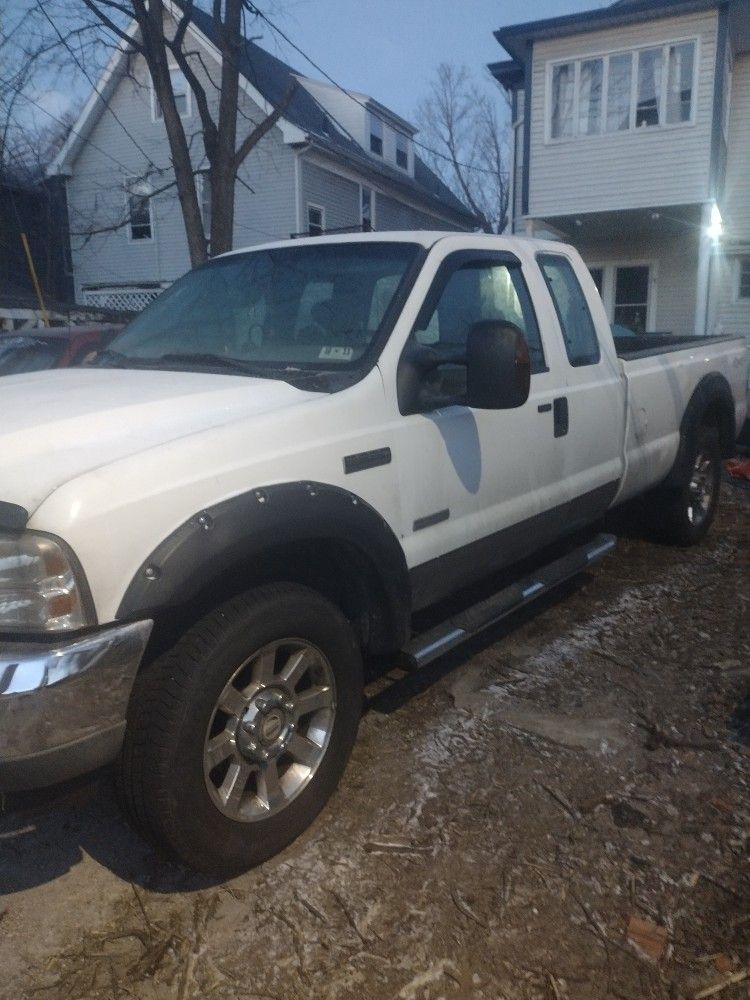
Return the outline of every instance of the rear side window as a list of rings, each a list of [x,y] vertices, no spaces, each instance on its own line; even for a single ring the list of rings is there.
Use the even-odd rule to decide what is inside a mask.
[[[564,257],[548,253],[537,258],[555,306],[563,334],[567,355],[571,365],[575,367],[597,364],[600,360],[600,350],[595,328],[585,296],[570,262]]]

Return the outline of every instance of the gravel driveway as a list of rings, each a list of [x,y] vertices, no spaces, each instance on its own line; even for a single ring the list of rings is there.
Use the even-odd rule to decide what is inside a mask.
[[[247,1000],[518,998],[731,998],[748,996],[750,964],[750,492],[729,485],[710,541],[693,550],[673,550],[628,537],[596,571],[422,673],[409,676],[395,670],[375,685],[343,787],[310,831],[279,858],[228,884],[203,884],[158,860],[120,819],[106,774],[61,791],[7,800],[0,827],[0,996],[18,998],[236,998]]]

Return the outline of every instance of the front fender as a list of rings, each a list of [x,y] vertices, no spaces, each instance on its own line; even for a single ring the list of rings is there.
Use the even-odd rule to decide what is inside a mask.
[[[395,635],[407,635],[411,611],[409,578],[403,549],[389,525],[376,510],[360,497],[339,487],[313,482],[293,482],[257,488],[199,511],[167,537],[143,562],[125,592],[116,618],[129,619],[188,604],[214,582],[244,566],[248,566],[276,548],[311,541],[344,542],[359,551],[373,569],[382,588],[388,617]]]

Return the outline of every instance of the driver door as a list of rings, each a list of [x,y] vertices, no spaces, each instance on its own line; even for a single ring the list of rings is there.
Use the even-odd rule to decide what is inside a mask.
[[[425,377],[420,392],[420,412],[402,416],[398,432],[398,469],[405,536],[403,541],[415,588],[415,607],[424,606],[464,585],[520,558],[550,536],[554,510],[566,502],[562,449],[551,432],[550,413],[560,379],[550,371],[520,262],[511,253],[463,251],[450,254],[440,267],[415,324],[406,351],[418,344],[431,347],[446,361]],[[530,350],[532,375],[530,397],[522,406],[512,410],[479,410],[466,405],[466,341],[473,324],[487,319],[514,323],[524,334]]]

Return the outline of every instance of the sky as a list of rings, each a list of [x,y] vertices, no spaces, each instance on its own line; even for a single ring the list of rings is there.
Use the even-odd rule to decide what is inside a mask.
[[[491,91],[494,86],[486,71],[486,64],[506,57],[492,32],[502,26],[609,6],[609,0],[264,0],[257,0],[275,24],[341,86],[367,94],[410,121],[421,98],[427,95],[436,68],[442,61],[469,68],[475,74],[476,82]],[[255,22],[252,30],[259,43],[305,75],[320,78],[320,73],[266,24]],[[57,117],[72,105],[80,106],[88,95],[89,85],[81,78],[74,86],[41,88],[34,97],[49,112]],[[32,124],[49,124],[49,117],[29,108]],[[9,7],[21,9],[28,0],[7,0]],[[82,0],[67,0],[72,7]]]
[[[502,26],[609,6],[601,0],[366,0],[277,0],[279,7],[272,20],[341,85],[368,94],[409,120],[420,98],[426,94],[436,67],[442,62],[468,66],[481,79],[486,64],[507,57],[493,36],[493,31]],[[259,43],[282,57],[300,72],[318,76],[311,66],[266,28]]]

